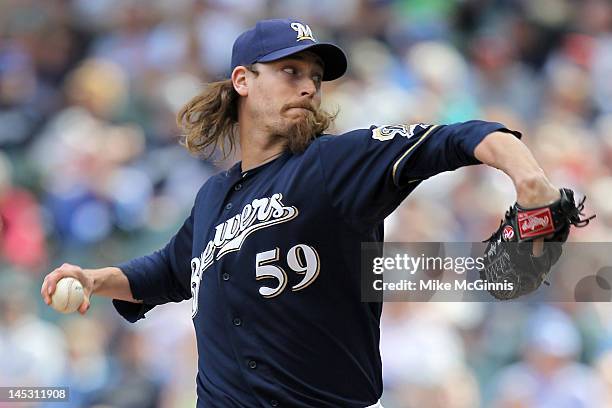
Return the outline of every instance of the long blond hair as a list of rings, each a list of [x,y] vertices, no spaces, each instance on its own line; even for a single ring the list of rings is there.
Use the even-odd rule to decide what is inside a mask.
[[[178,112],[176,120],[178,127],[182,130],[181,143],[189,152],[202,156],[207,159],[211,158],[217,148],[221,149],[223,155],[222,160],[227,159],[236,148],[237,143],[238,115],[238,107],[239,95],[234,88],[231,78],[220,81],[209,83],[203,91],[192,99]],[[306,122],[299,125],[290,132],[296,136],[288,140],[288,148],[295,153],[303,151],[317,134],[324,132],[331,125],[339,111],[332,114],[320,109],[315,109]],[[245,68],[257,75],[258,73],[252,65]]]
[[[189,152],[210,158],[218,147],[222,150],[224,159],[228,157],[236,147],[238,115],[238,102],[239,96],[233,86],[231,79],[209,83],[201,93],[191,99],[177,114],[177,125],[182,130],[181,143]]]

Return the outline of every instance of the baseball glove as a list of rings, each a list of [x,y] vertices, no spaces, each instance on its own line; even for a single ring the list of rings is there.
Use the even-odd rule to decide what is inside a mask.
[[[561,198],[547,206],[529,209],[523,208],[516,203],[507,211],[497,230],[484,242],[488,242],[483,259],[484,268],[480,270],[480,277],[490,283],[497,283],[501,285],[487,285],[491,294],[500,301],[512,299],[534,292],[544,281],[548,286],[547,274],[560,257],[562,252],[562,243],[567,240],[571,226],[585,227],[595,215],[582,219],[585,197],[576,205],[573,191],[565,188],[560,190]],[[534,256],[532,251],[534,239],[545,237],[543,251],[540,256]],[[510,288],[506,290],[498,290],[499,287]]]

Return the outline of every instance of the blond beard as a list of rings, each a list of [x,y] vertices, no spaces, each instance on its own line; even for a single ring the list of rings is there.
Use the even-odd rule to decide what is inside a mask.
[[[328,128],[336,116],[332,115],[321,109],[313,108],[313,110],[307,110],[303,116],[297,121],[293,123],[281,131],[274,132],[274,136],[286,139],[286,147],[294,154],[303,153],[314,139]]]

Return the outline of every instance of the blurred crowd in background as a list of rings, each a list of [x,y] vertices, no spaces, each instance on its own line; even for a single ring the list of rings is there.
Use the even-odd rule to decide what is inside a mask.
[[[324,105],[339,112],[333,133],[376,124],[447,123],[475,119],[496,120],[524,133],[524,138],[554,183],[587,195],[587,212],[598,214],[594,223],[571,234],[571,241],[612,242],[612,3],[608,0],[338,0],[317,2],[298,0],[2,0],[0,12],[0,385],[69,385],[72,407],[194,407],[197,356],[188,302],[158,307],[135,326],[123,322],[106,299],[96,299],[87,317],[59,315],[44,305],[38,293],[43,276],[65,261],[90,268],[112,265],[161,247],[187,216],[199,187],[210,175],[234,163],[206,161],[190,156],[177,142],[176,111],[206,83],[227,77],[232,41],[259,18],[294,17],[309,23],[316,38],[338,42],[349,54],[349,72],[343,79],[323,85]],[[487,407],[612,407],[612,308],[609,303],[512,304],[450,303],[386,303],[383,317],[382,336],[386,407],[464,408]],[[505,208],[515,200],[512,183],[505,175],[482,165],[439,176],[422,184],[387,221],[387,241],[482,241],[496,228]]]

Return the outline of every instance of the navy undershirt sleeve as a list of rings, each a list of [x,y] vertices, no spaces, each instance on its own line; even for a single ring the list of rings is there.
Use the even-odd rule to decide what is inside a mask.
[[[120,315],[130,322],[134,322],[145,317],[145,313],[151,310],[154,306],[170,302],[179,302],[191,298],[190,282],[191,276],[190,263],[192,244],[193,218],[193,211],[179,230],[165,247],[148,255],[131,260],[117,266],[125,274],[128,279],[133,298],[144,301],[141,304],[114,299],[113,304]]]

